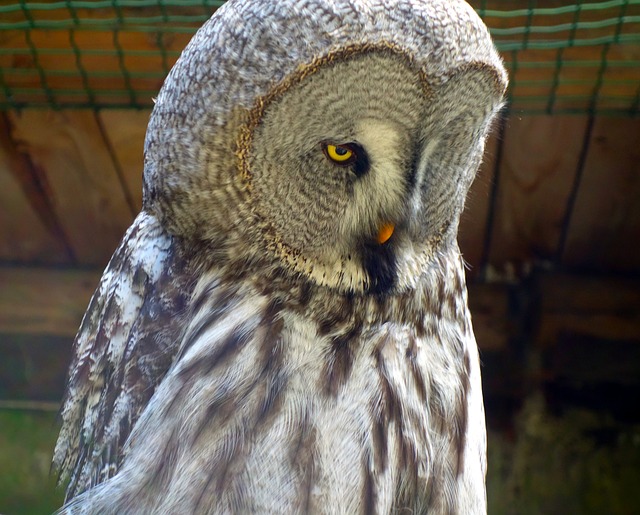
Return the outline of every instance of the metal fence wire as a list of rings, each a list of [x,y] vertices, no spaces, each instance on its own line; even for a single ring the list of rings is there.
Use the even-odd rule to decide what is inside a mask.
[[[223,1],[201,0],[77,0],[29,2],[21,1],[0,3],[0,109],[33,107],[72,108],[141,108],[150,106],[168,71],[192,35]],[[515,113],[603,113],[637,116],[640,110],[640,0],[617,0],[568,3],[556,0],[484,0],[471,2],[488,26],[510,72],[509,107]]]

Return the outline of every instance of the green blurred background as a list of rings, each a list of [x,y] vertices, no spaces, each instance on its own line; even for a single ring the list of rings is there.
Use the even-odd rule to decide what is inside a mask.
[[[489,515],[586,514],[632,515],[640,513],[640,426],[619,424],[609,416],[585,409],[570,409],[559,416],[550,414],[541,396],[535,395],[527,400],[510,431],[489,430],[489,468],[487,484]],[[58,429],[55,413],[19,410],[1,410],[0,415],[0,511],[3,515],[31,515],[51,513],[61,505],[64,496],[49,473],[51,457]]]

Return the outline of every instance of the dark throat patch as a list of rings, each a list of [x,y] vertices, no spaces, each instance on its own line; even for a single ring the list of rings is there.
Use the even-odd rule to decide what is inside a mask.
[[[386,293],[395,286],[397,279],[397,266],[395,252],[394,237],[382,245],[375,242],[365,242],[362,247],[362,262],[369,278],[368,293],[381,294]]]

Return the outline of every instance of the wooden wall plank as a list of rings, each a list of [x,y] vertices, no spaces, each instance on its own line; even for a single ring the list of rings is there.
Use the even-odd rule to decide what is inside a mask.
[[[102,110],[99,114],[99,119],[103,126],[106,137],[112,149],[124,178],[129,195],[133,201],[136,210],[140,210],[142,203],[143,150],[146,130],[151,110],[147,109],[144,110]]]
[[[540,300],[538,327],[534,340],[536,346],[543,348],[553,346],[563,339],[571,335],[603,340],[635,341],[640,342],[640,280],[627,277],[590,277],[562,274],[542,274],[537,279],[538,296]]]
[[[489,262],[500,269],[509,263],[518,267],[537,259],[554,259],[557,252],[567,202],[575,176],[587,121],[585,116],[541,116],[512,117],[508,120],[503,149],[498,192],[495,209],[495,218],[493,226]]]
[[[598,117],[595,121],[581,182],[571,220],[563,262],[570,267],[627,272],[640,271],[640,119],[632,119],[608,117]]]
[[[128,204],[126,193],[93,112],[88,110],[75,110],[60,112],[36,110],[24,110],[19,113],[11,111],[12,136],[20,151],[25,152],[34,165],[43,171],[51,188],[51,202],[67,236],[77,262],[84,265],[105,265],[134,216],[134,208]]]
[[[30,173],[29,165],[21,154],[17,152],[9,134],[9,128],[4,117],[0,117],[0,260],[4,261],[47,264],[58,264],[69,263],[70,258],[62,241],[43,220],[44,210],[39,213],[31,203],[26,188],[30,186],[28,182],[33,180]],[[23,178],[22,183],[17,177]],[[46,190],[41,194],[46,196]]]
[[[99,271],[57,270],[29,268],[0,267],[0,333],[42,334],[73,337],[77,331],[82,317],[101,275]]]

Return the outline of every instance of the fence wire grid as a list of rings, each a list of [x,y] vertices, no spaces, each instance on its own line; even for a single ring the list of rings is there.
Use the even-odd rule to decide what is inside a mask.
[[[3,2],[0,6],[0,109],[35,107],[66,108],[143,108],[150,106],[170,68],[195,31],[224,2],[207,0],[77,0]],[[569,3],[559,1],[486,0],[470,2],[488,26],[510,72],[509,107],[513,113],[604,113],[637,116],[640,111],[640,0],[617,0]]]

